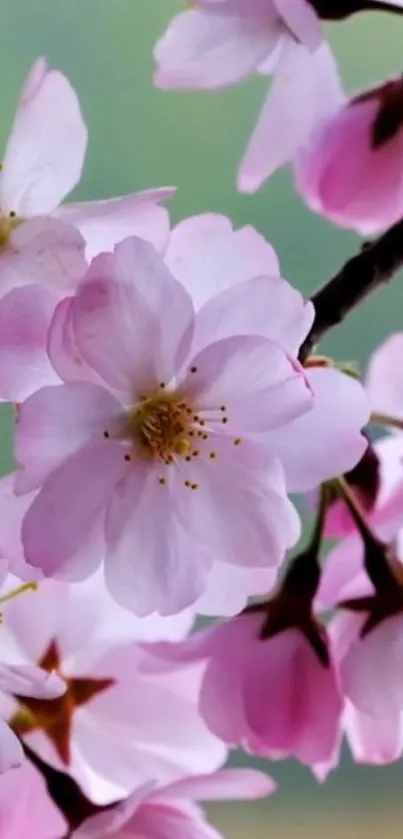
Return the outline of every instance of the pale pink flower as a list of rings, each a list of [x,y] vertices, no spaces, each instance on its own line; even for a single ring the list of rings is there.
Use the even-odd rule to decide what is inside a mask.
[[[207,823],[203,811],[193,802],[204,801],[221,801],[245,799],[253,800],[266,797],[274,792],[276,787],[273,781],[266,775],[256,770],[246,769],[225,769],[210,775],[187,777],[167,786],[160,787],[152,782],[139,787],[131,796],[106,812],[90,817],[73,835],[73,839],[130,839],[136,839],[140,836],[145,836],[149,839],[220,839],[220,834]]]
[[[310,766],[329,761],[338,743],[342,709],[342,698],[339,690],[337,674],[322,629],[322,650],[327,649],[326,660],[298,627],[290,628],[267,637],[263,636],[265,615],[251,611],[220,625],[196,633],[187,640],[176,645],[162,644],[154,647],[155,657],[186,668],[194,661],[204,660],[205,668],[200,697],[200,709],[210,729],[226,742],[246,747],[251,753],[276,759],[291,756]]]
[[[155,76],[155,83],[162,88],[213,89],[236,84],[262,69],[267,72],[274,67],[280,51],[285,43],[301,41],[309,48],[318,47],[322,37],[320,22],[309,3],[304,0],[225,0],[218,2],[198,0],[191,9],[179,13],[172,21],[155,48],[154,54],[158,67]]]
[[[71,585],[54,581],[43,581],[36,592],[26,593],[4,605],[4,626],[0,638],[0,655],[21,683],[26,667],[33,671],[33,663],[60,675],[67,683],[66,695],[57,701],[40,702],[28,699],[19,684],[8,693],[18,694],[18,699],[2,696],[2,709],[12,727],[41,758],[55,768],[68,773],[78,782],[87,796],[98,804],[105,804],[129,794],[136,785],[155,778],[160,783],[169,783],[187,774],[216,771],[226,759],[226,748],[208,729],[201,717],[197,706],[203,668],[196,666],[184,675],[167,667],[163,673],[151,672],[152,655],[144,641],[183,637],[190,620],[185,616],[166,623],[155,617],[145,621],[139,620],[119,608],[106,593],[102,580],[92,577],[87,583]]]
[[[6,839],[47,839],[63,839],[67,832],[67,825],[62,815],[52,802],[47,792],[44,781],[29,762],[25,761],[21,767],[1,776],[0,781],[0,824],[2,836]]]
[[[323,39],[320,21],[311,4],[305,0],[225,0],[219,2],[199,1],[175,17],[156,46],[154,54],[158,66],[154,81],[161,88],[213,89],[235,85],[255,73],[275,74],[273,84],[263,107],[239,171],[238,186],[241,191],[253,192],[279,167],[291,159],[304,143],[316,125],[334,113],[344,99],[333,58]]]
[[[152,242],[156,248],[164,249],[169,233],[168,212],[158,204],[173,194],[171,189],[156,190],[104,201],[58,206],[80,179],[87,140],[87,132],[76,94],[67,79],[60,72],[50,69],[44,59],[38,59],[33,66],[23,88],[10,136],[7,143],[0,175],[0,398],[18,402],[38,387],[57,380],[47,361],[46,352],[46,335],[50,317],[58,300],[72,291],[82,278],[87,266],[84,256],[91,257],[97,253],[113,249],[114,244],[130,234],[135,234]]]
[[[87,247],[87,256],[91,257],[101,251],[113,249],[114,244],[132,233],[148,239],[157,247],[163,249],[169,232],[167,211],[157,204],[173,194],[173,189],[155,190],[105,201],[76,204],[61,209],[59,205],[80,179],[87,143],[87,131],[76,93],[65,76],[58,71],[50,69],[45,58],[39,58],[34,64],[24,84],[13,125],[4,154],[0,182],[0,241],[2,245],[2,260],[7,258],[7,243],[14,244],[13,234],[17,232],[22,222],[39,217],[44,221],[53,214],[78,228],[83,234]],[[26,244],[24,240],[20,248],[22,252]]]
[[[343,105],[313,132],[309,141],[296,159],[295,165],[296,185],[312,209],[325,215],[339,226],[353,228],[365,235],[370,235],[394,224],[403,215],[403,81],[397,78],[354,97]]]
[[[194,603],[205,589],[211,562],[255,568],[276,567],[299,534],[299,520],[287,497],[285,479],[289,489],[300,490],[342,470],[346,459],[351,466],[367,445],[359,430],[368,418],[368,407],[362,386],[336,371],[311,370],[307,376],[288,347],[296,342],[290,334],[286,348],[280,341],[285,322],[293,323],[298,336],[306,316],[303,300],[282,281],[259,277],[229,287],[194,314],[192,302],[184,287],[172,278],[158,254],[146,243],[132,238],[118,245],[114,256],[106,254],[94,261],[75,299],[64,301],[55,316],[56,334],[49,337],[51,361],[66,385],[39,390],[19,408],[15,454],[21,466],[15,490],[22,493],[41,488],[23,520],[23,540],[26,560],[47,575],[70,574],[71,579],[84,578],[106,553],[105,572],[109,589],[121,603],[143,615],[153,610],[167,615]],[[263,335],[262,306],[273,311]],[[284,306],[287,313],[276,325],[275,313]]]

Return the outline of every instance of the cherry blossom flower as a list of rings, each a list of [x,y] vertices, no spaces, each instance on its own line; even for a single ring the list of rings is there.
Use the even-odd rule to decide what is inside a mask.
[[[58,71],[50,69],[45,58],[39,58],[34,64],[24,84],[11,132],[4,153],[0,183],[1,232],[2,260],[7,258],[7,242],[21,246],[12,249],[23,251],[26,241],[30,242],[33,237],[23,236],[21,241],[15,238],[23,222],[39,217],[46,228],[46,219],[56,212],[56,216],[77,227],[82,233],[86,242],[88,258],[104,250],[113,249],[114,244],[132,233],[149,239],[156,247],[163,248],[169,232],[167,212],[157,203],[173,194],[173,189],[157,190],[105,201],[76,204],[60,208],[61,202],[80,180],[87,142],[87,132],[76,93],[65,76]]]
[[[0,781],[0,822],[3,836],[12,839],[61,839],[67,834],[67,824],[59,811],[52,802],[46,790],[44,782],[38,773],[29,762],[25,761],[21,767],[1,776]]]
[[[58,206],[77,183],[81,175],[87,140],[87,131],[76,94],[67,79],[60,72],[50,69],[45,59],[37,59],[24,85],[1,167],[0,186],[0,398],[19,401],[37,387],[57,380],[48,365],[46,355],[46,338],[50,317],[58,300],[72,291],[83,276],[87,266],[84,251],[87,257],[112,249],[115,243],[130,234],[135,234],[152,242],[156,248],[164,249],[169,233],[169,220],[167,212],[159,203],[173,194],[173,189],[161,189],[104,201]]]
[[[236,84],[264,67],[265,73],[273,67],[283,44],[298,40],[313,48],[318,46],[322,37],[319,19],[308,3],[303,0],[224,0],[215,3],[210,0],[198,0],[192,8],[182,12],[173,19],[164,35],[155,47],[154,55],[158,65],[155,77],[156,85],[165,88],[213,89]]]
[[[252,610],[224,623],[199,631],[182,643],[156,645],[154,649],[156,658],[185,667],[198,660],[206,662],[200,697],[200,709],[211,730],[227,743],[242,745],[251,753],[275,759],[293,756],[305,764],[312,766],[330,759],[338,742],[342,709],[342,698],[339,690],[337,676],[323,630],[309,639],[300,628],[291,626],[268,637],[264,634],[265,616]]]
[[[403,178],[402,156],[403,152],[403,81],[398,77],[355,96],[343,105],[313,132],[309,141],[298,156],[295,163],[296,185],[311,208],[323,214],[342,227],[353,228],[365,235],[372,234],[394,224],[403,214],[402,184]]]
[[[176,16],[157,45],[154,54],[158,66],[154,82],[161,88],[214,89],[234,85],[255,73],[274,74],[273,84],[260,115],[239,170],[238,187],[242,192],[253,192],[277,169],[292,158],[319,122],[334,113],[344,99],[331,51],[323,41],[320,21],[312,5],[304,0],[227,0],[222,2],[198,1],[192,7]]]
[[[98,565],[104,552],[107,586],[120,603],[142,615],[154,610],[167,615],[191,605],[204,592],[212,561],[243,567],[276,568],[299,533],[299,520],[287,497],[286,488],[301,490],[355,462],[367,444],[359,432],[369,413],[364,391],[358,383],[336,371],[313,370],[307,375],[289,351],[307,318],[303,301],[282,282],[269,283],[265,277],[231,286],[195,313],[186,288],[172,278],[158,254],[145,242],[131,238],[117,246],[114,256],[105,254],[94,261],[75,298],[63,302],[55,314],[56,334],[49,338],[50,358],[65,385],[41,389],[20,407],[16,435],[16,455],[21,467],[15,483],[17,494],[40,488],[24,519],[22,533],[26,560],[47,575],[69,574],[71,579],[84,578]],[[278,301],[262,335],[262,306],[270,306],[270,291],[278,293]],[[295,331],[284,348],[279,339],[288,320]],[[275,312],[285,311],[278,324]]]
[[[159,787],[151,782],[140,787],[128,798],[107,811],[89,818],[73,835],[73,839],[112,839],[125,836],[129,839],[144,835],[149,839],[220,839],[220,834],[205,821],[204,813],[194,802],[199,800],[208,801],[242,799],[260,799],[275,792],[275,784],[269,777],[256,770],[228,769],[209,775],[184,778],[170,785]]]
[[[162,673],[145,672],[147,663],[153,659],[145,642],[168,637],[177,639],[183,636],[190,623],[188,616],[163,621],[154,616],[147,620],[138,620],[117,606],[106,593],[102,579],[90,578],[86,583],[70,586],[65,583],[47,580],[40,583],[37,591],[14,599],[4,605],[4,627],[0,636],[0,654],[16,677],[39,663],[47,677],[49,672],[61,675],[68,687],[64,696],[47,702],[28,698],[27,693],[11,683],[10,696],[1,696],[2,709],[12,728],[41,759],[57,769],[68,773],[78,782],[87,796],[98,804],[106,804],[130,793],[136,785],[154,779],[161,783],[169,783],[187,774],[215,771],[225,760],[226,748],[205,726],[197,707],[202,671],[197,666],[184,677],[168,668]],[[14,582],[9,578],[5,590]]]

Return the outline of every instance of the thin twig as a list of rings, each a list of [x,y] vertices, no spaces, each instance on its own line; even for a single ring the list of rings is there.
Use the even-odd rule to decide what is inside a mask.
[[[387,283],[403,265],[403,221],[402,219],[377,239],[365,245],[360,252],[349,260],[334,278],[315,293],[311,299],[315,307],[316,316],[311,330],[300,349],[299,358],[303,363],[317,344],[331,328],[341,323],[352,310],[381,285]]]

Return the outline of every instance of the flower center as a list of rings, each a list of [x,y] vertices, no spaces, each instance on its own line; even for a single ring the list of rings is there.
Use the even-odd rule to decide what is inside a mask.
[[[59,651],[56,641],[52,641],[38,665],[49,672],[55,672],[65,678],[67,688],[65,694],[58,698],[45,700],[28,697],[15,697],[18,702],[18,706],[10,721],[11,726],[14,732],[21,737],[25,736],[33,732],[41,731],[45,733],[52,743],[63,763],[69,765],[71,758],[71,733],[72,719],[76,709],[85,705],[98,695],[114,685],[114,680],[108,678],[72,677],[63,676]]]
[[[143,451],[148,457],[161,459],[167,463],[171,463],[174,455],[185,456],[190,453],[192,446],[191,438],[195,433],[195,424],[199,421],[199,417],[193,413],[192,408],[180,393],[165,391],[164,387],[160,386],[159,390],[153,395],[143,398],[135,408],[128,415],[126,426],[126,431],[128,435]]]

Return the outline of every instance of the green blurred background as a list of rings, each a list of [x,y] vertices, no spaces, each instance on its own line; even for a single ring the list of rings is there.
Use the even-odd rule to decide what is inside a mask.
[[[236,225],[251,223],[270,239],[280,256],[284,276],[307,294],[330,277],[357,248],[360,240],[353,234],[338,230],[308,211],[293,191],[289,171],[280,172],[258,195],[247,197],[236,194],[234,174],[268,83],[260,78],[229,92],[197,95],[161,92],[152,87],[152,46],[172,15],[180,9],[180,0],[0,0],[0,69],[1,89],[0,112],[0,145],[5,143],[21,83],[33,60],[41,53],[68,75],[79,94],[91,134],[84,176],[75,196],[79,199],[101,198],[150,187],[175,184],[180,190],[171,205],[173,220],[210,209],[230,215]],[[306,771],[290,763],[273,765],[270,770],[280,783],[280,793],[264,804],[214,808],[214,818],[229,838],[276,836],[358,838],[401,837],[400,819],[403,773],[399,765],[385,769],[353,767],[347,757],[341,769],[320,789]],[[362,15],[344,24],[329,26],[328,34],[339,60],[344,81],[353,88],[401,71],[403,19],[377,13]],[[375,295],[322,345],[336,355],[364,363],[371,349],[389,332],[403,327],[403,287],[397,282]],[[11,414],[5,407],[0,414],[0,470],[10,470]]]

